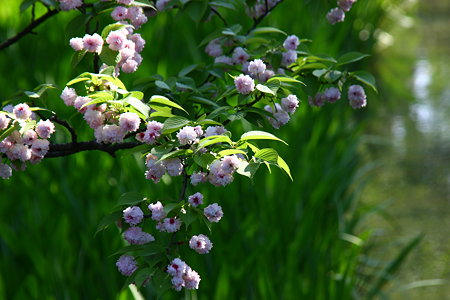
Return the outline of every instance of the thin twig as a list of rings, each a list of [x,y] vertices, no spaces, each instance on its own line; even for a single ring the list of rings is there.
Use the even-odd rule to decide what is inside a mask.
[[[79,152],[93,150],[97,150],[105,152],[115,157],[115,152],[119,150],[130,149],[142,145],[141,143],[137,142],[126,142],[111,144],[103,144],[94,140],[92,141],[72,143],[56,144],[51,144],[48,152],[44,158],[52,158],[57,157],[68,156]]]
[[[228,27],[228,22],[226,20],[215,8],[211,7],[211,11],[218,16],[226,27]]]
[[[187,184],[189,177],[185,170],[185,166],[183,164],[183,169],[182,173],[183,175],[183,179],[182,188],[180,192],[179,201],[182,201],[185,197],[186,190],[187,188]]]
[[[69,131],[71,135],[71,139],[72,143],[77,143],[77,135],[74,129],[67,121],[58,119],[56,116],[57,115],[53,115],[48,119],[58,124],[62,125],[64,127]]]
[[[280,4],[284,1],[282,0],[281,0],[278,2],[273,6],[269,9],[268,10],[268,6],[266,6],[266,12],[261,16],[255,19],[254,18],[254,23],[253,25],[248,31],[245,35],[247,35],[258,26],[265,17]],[[266,5],[267,5],[267,1],[266,0]]]
[[[38,26],[46,20],[59,12],[58,10],[54,9],[55,10],[50,10],[46,13],[37,19],[32,22],[25,28],[14,36],[1,43],[0,44],[0,50],[2,50],[8,47],[16,42],[26,35],[32,32],[32,30]]]

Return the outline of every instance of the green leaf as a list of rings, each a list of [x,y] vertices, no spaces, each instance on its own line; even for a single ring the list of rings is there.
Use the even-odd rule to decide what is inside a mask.
[[[242,161],[236,171],[238,174],[251,178],[255,175],[256,172],[259,168],[260,164],[258,163],[251,162],[249,163],[245,161]]]
[[[194,162],[201,167],[205,169],[209,166],[208,165],[212,163],[216,158],[215,156],[209,153],[206,153],[199,156],[194,156]]]
[[[121,195],[117,204],[116,203],[116,207],[123,206],[130,206],[138,204],[144,201],[145,199],[143,195],[139,193],[135,192],[128,192]]]
[[[157,270],[154,274],[151,281],[150,282],[154,288],[156,292],[157,295],[161,295],[165,292],[170,289],[171,285],[169,276],[170,276],[168,273],[163,271],[159,269],[157,269]]]
[[[320,70],[315,70],[311,73],[316,77],[319,78],[326,73],[327,73],[327,70],[325,69],[318,69]]]
[[[276,96],[276,92],[275,94],[268,86],[260,84],[257,84],[256,89],[263,93],[268,94],[272,94],[270,95]]]
[[[171,89],[165,82],[160,80],[156,80],[155,83],[156,86],[162,89],[168,90],[172,90]]]
[[[132,5],[135,6],[139,6],[145,8],[150,8],[156,11],[157,10],[153,5],[146,3],[145,3],[138,1],[133,1]]]
[[[72,68],[75,68],[82,60],[85,56],[87,52],[85,51],[77,51],[72,55],[71,64]]]
[[[223,30],[222,33],[224,35],[234,36],[238,34],[242,29],[242,26],[238,24],[237,24],[230,26],[230,27]]]
[[[2,132],[0,131],[1,132],[0,137],[0,141],[2,141],[12,134],[15,130],[19,130],[20,128],[19,123],[15,122],[14,121],[14,125],[9,127],[10,128],[6,129]]]
[[[281,34],[287,36],[287,33],[277,28],[273,27],[260,27],[251,31],[249,35],[261,34],[272,33],[276,33]]]
[[[99,56],[102,62],[109,66],[114,66],[120,61],[121,57],[119,53],[120,52],[115,51],[110,49],[108,45],[105,44],[102,48],[102,50]]]
[[[223,150],[219,152],[218,151],[218,155],[221,157],[229,155],[238,154],[242,154],[246,155],[247,153],[245,151],[237,149],[225,149],[227,150]]]
[[[229,106],[221,106],[223,107],[219,107],[211,112],[208,116],[209,119],[213,119],[218,116],[224,114],[226,114],[229,110],[233,109]]]
[[[281,82],[278,80],[274,80],[270,82],[268,82],[267,81],[266,86],[269,87],[270,90],[276,95],[281,85]]]
[[[139,268],[135,275],[134,273],[134,282],[137,288],[140,288],[144,282],[150,278],[152,273],[153,271],[154,273],[154,269],[148,268]],[[134,2],[133,4],[135,4]]]
[[[277,164],[282,170],[286,172],[286,173],[293,182],[293,180],[292,176],[290,170],[290,169],[288,165],[281,156],[278,156],[277,163]]]
[[[127,92],[126,97],[129,97],[130,96],[138,99],[141,100],[144,98],[144,93],[140,91],[132,91],[128,93]]]
[[[176,103],[163,96],[157,95],[151,96],[150,103],[156,103],[172,107],[182,110],[188,114],[188,112],[182,107]]]
[[[342,72],[334,70],[329,72],[328,72],[324,75],[324,79],[330,83],[332,83],[339,79],[342,75]]]
[[[122,217],[122,211],[116,211],[104,217],[100,222],[95,233],[95,235],[107,228],[110,225],[114,223]]]
[[[167,118],[174,117],[173,113],[172,115],[172,110],[170,107],[152,104],[150,104],[150,108],[155,109],[153,110],[157,111],[150,114],[150,118],[161,117],[165,117]]]
[[[109,256],[112,256],[110,257],[116,256],[120,254],[126,253],[129,252],[139,251],[144,249],[144,245],[129,245],[124,247],[123,247],[118,250]]]
[[[200,65],[196,64],[193,64],[191,65],[190,65],[184,68],[180,71],[179,70],[178,76],[180,77],[184,77],[194,70]]]
[[[187,208],[185,214],[181,213],[180,216],[180,218],[186,226],[187,227],[198,218],[198,214],[197,214],[191,209]]]
[[[179,149],[166,154],[162,156],[159,160],[164,160],[168,159],[185,155],[189,155],[195,152],[192,151],[194,150],[188,149]]]
[[[181,207],[181,202],[177,203],[168,203],[164,205],[164,211],[167,215],[168,214],[173,210],[177,208]]]
[[[67,83],[67,87],[68,86],[84,81],[87,81],[91,79],[92,78],[81,77],[77,77],[77,78],[71,80]]]
[[[83,104],[81,108],[94,104],[103,103],[114,99],[114,98],[111,92],[103,91],[101,91],[96,93],[88,95],[88,97],[94,99],[90,101],[84,104]]]
[[[215,125],[222,126],[223,124],[219,122],[214,121],[210,119],[206,119],[196,122],[197,124],[204,125]]]
[[[124,102],[129,104],[130,105],[145,116],[145,118],[147,118],[149,117],[150,107],[144,103],[140,100],[134,97],[128,96],[128,97],[124,99]]]
[[[233,142],[231,140],[228,136],[218,135],[214,135],[216,136],[209,136],[200,140],[199,144],[198,144],[196,152],[197,152],[202,148],[206,147],[210,145],[224,142],[230,144],[231,146]]]
[[[211,6],[222,7],[234,10],[236,10],[236,8],[233,4],[228,1],[213,1],[209,2],[210,7]]]
[[[240,139],[241,141],[252,140],[264,140],[266,139],[279,141],[287,145],[288,145],[286,142],[270,133],[262,131],[251,131],[243,134]]]
[[[277,76],[272,77],[266,82],[269,83],[273,81],[277,81],[289,83],[294,83],[301,84],[307,86],[304,83],[298,80],[291,77],[286,77],[277,75]]]
[[[278,155],[277,151],[271,148],[267,148],[257,151],[254,155],[254,157],[258,158],[271,163],[277,163],[278,159]]]
[[[114,24],[107,25],[102,31],[101,36],[104,40],[106,39],[111,31],[115,31],[128,27],[132,26],[130,25],[126,25],[118,23],[114,23]]]
[[[255,107],[248,107],[250,108],[245,108],[246,113],[247,112],[251,112],[255,113],[264,117],[268,117],[272,118],[273,116],[273,114],[263,109]]]
[[[159,244],[152,242],[149,243],[144,245],[143,244],[143,248],[139,250],[137,254],[141,256],[147,256],[157,254],[163,252],[165,252],[166,249],[162,246]]]
[[[38,1],[39,0],[25,0],[21,3],[20,8],[20,13],[22,13],[32,5]]]
[[[208,6],[208,1],[190,1],[185,10],[191,19],[192,20],[197,23],[200,22],[200,21],[205,14],[207,10]]]
[[[365,71],[356,71],[351,73],[355,78],[357,80],[367,85],[372,88],[376,93],[377,91],[375,78],[369,73]]]
[[[205,98],[198,96],[191,96],[190,99],[194,101],[193,102],[209,105],[210,105],[217,108],[218,107],[220,107],[217,103],[213,101],[206,98]]]
[[[35,127],[36,125],[36,121],[33,120],[31,121],[21,123],[21,127],[22,126],[20,130],[19,131],[22,135],[27,131]]]
[[[361,53],[359,52],[350,52],[348,53],[347,53],[338,58],[337,63],[337,65],[343,65],[348,64],[361,60],[366,57],[370,56],[371,55]]]
[[[174,132],[190,123],[191,121],[183,117],[179,116],[173,116],[175,117],[171,117],[165,120],[163,129],[162,133],[166,134]]]

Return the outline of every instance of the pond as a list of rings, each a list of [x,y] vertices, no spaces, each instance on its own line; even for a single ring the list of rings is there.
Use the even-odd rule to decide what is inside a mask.
[[[363,203],[381,205],[387,214],[385,218],[372,218],[370,225],[381,229],[376,234],[378,241],[387,245],[378,254],[386,253],[386,257],[399,251],[401,246],[418,234],[423,233],[422,241],[407,260],[394,284],[388,289],[391,299],[428,300],[439,300],[450,299],[450,87],[448,81],[450,77],[450,1],[443,0],[417,2],[417,15],[413,18],[403,15],[400,9],[393,11],[392,16],[397,21],[387,26],[384,32],[379,32],[379,54],[376,60],[376,71],[382,96],[374,104],[378,108],[365,145],[370,158],[378,163],[363,194]]]

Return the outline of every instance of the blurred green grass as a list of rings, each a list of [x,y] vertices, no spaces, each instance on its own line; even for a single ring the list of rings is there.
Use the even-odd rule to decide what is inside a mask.
[[[214,251],[205,257],[187,253],[185,259],[202,277],[201,288],[197,294],[198,299],[355,299],[367,293],[375,277],[374,268],[361,266],[363,245],[369,233],[357,229],[360,218],[358,202],[361,179],[360,168],[363,162],[357,149],[364,122],[370,111],[352,111],[344,102],[318,109],[312,109],[304,102],[290,124],[276,133],[291,145],[279,151],[291,167],[294,184],[277,169],[271,174],[261,169],[252,183],[246,178],[239,178],[228,188],[199,187],[209,201],[220,202],[226,216],[213,230]],[[112,228],[94,237],[98,222],[112,207],[122,192],[137,191],[156,199],[172,194],[175,187],[163,184],[156,185],[144,179],[142,159],[131,155],[116,160],[103,153],[93,152],[56,159],[48,159],[22,173],[16,173],[9,181],[1,181],[0,222],[0,299],[132,299],[128,291],[119,294],[124,280],[114,267],[116,257],[110,257],[122,244],[117,230]],[[0,100],[4,100],[20,89],[30,89],[43,82],[54,83],[60,87],[83,69],[83,65],[72,71],[68,62],[72,52],[67,45],[69,37],[82,34],[82,28],[66,29],[65,25],[76,13],[60,14],[37,29],[38,35],[30,35],[0,54],[0,69],[9,76],[0,81]],[[328,9],[335,5],[334,1],[291,1],[287,0],[263,24],[277,26],[291,34],[315,40],[310,46],[313,51],[336,56],[350,50],[373,53],[374,38],[361,41],[358,34],[364,29],[375,30],[384,12],[380,4],[388,1],[369,1],[358,3],[348,16],[346,22],[333,27],[327,24],[324,17]],[[222,25],[216,21],[194,27],[187,25],[189,21],[185,16],[170,12],[149,21],[142,33],[147,42],[143,65],[135,75],[124,75],[124,81],[130,84],[135,80],[157,72],[164,76],[176,73],[184,66],[208,59],[198,44],[206,34]],[[18,16],[17,1],[5,0],[7,8],[0,19],[0,40],[27,24],[29,16]],[[73,117],[62,104],[56,92],[51,92],[46,104],[64,118],[69,118],[79,130],[87,129],[79,117]],[[184,296],[170,291],[163,299],[178,299]],[[155,297],[150,287],[143,291],[149,300]],[[239,15],[230,14],[231,22],[240,22]],[[81,138],[90,139],[93,135],[87,132]],[[58,136],[60,142],[67,138]]]

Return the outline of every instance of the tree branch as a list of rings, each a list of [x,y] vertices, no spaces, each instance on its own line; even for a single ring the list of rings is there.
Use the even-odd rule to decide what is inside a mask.
[[[69,131],[71,135],[71,139],[72,143],[77,143],[77,135],[74,129],[67,121],[58,119],[56,116],[57,115],[53,115],[48,119],[54,122],[63,126],[64,127]]]
[[[228,27],[228,22],[226,20],[215,8],[211,7],[211,11],[218,16],[226,27]]]
[[[281,0],[278,2],[273,6],[269,9],[266,9],[266,11],[263,15],[258,18],[254,19],[254,23],[252,27],[250,28],[246,34],[247,35],[259,25],[266,16],[280,4],[284,1],[282,0]]]
[[[14,36],[1,43],[0,44],[0,51],[8,47],[16,42],[26,35],[32,32],[32,30],[38,26],[46,20],[59,12],[58,10],[54,9],[55,10],[50,10],[46,13],[37,19],[32,22],[25,28]]]
[[[180,192],[179,201],[182,201],[185,197],[189,176],[186,172],[185,167],[183,164],[182,176],[183,174],[183,179],[182,188]]]
[[[142,145],[142,143],[136,142],[126,142],[111,144],[107,144],[99,143],[94,140],[93,141],[79,142],[75,142],[60,144],[51,144],[48,152],[45,156],[45,158],[50,158],[66,156],[80,152],[85,151],[93,150],[97,150],[105,152],[109,154],[114,157],[116,151],[120,150],[129,149]]]

